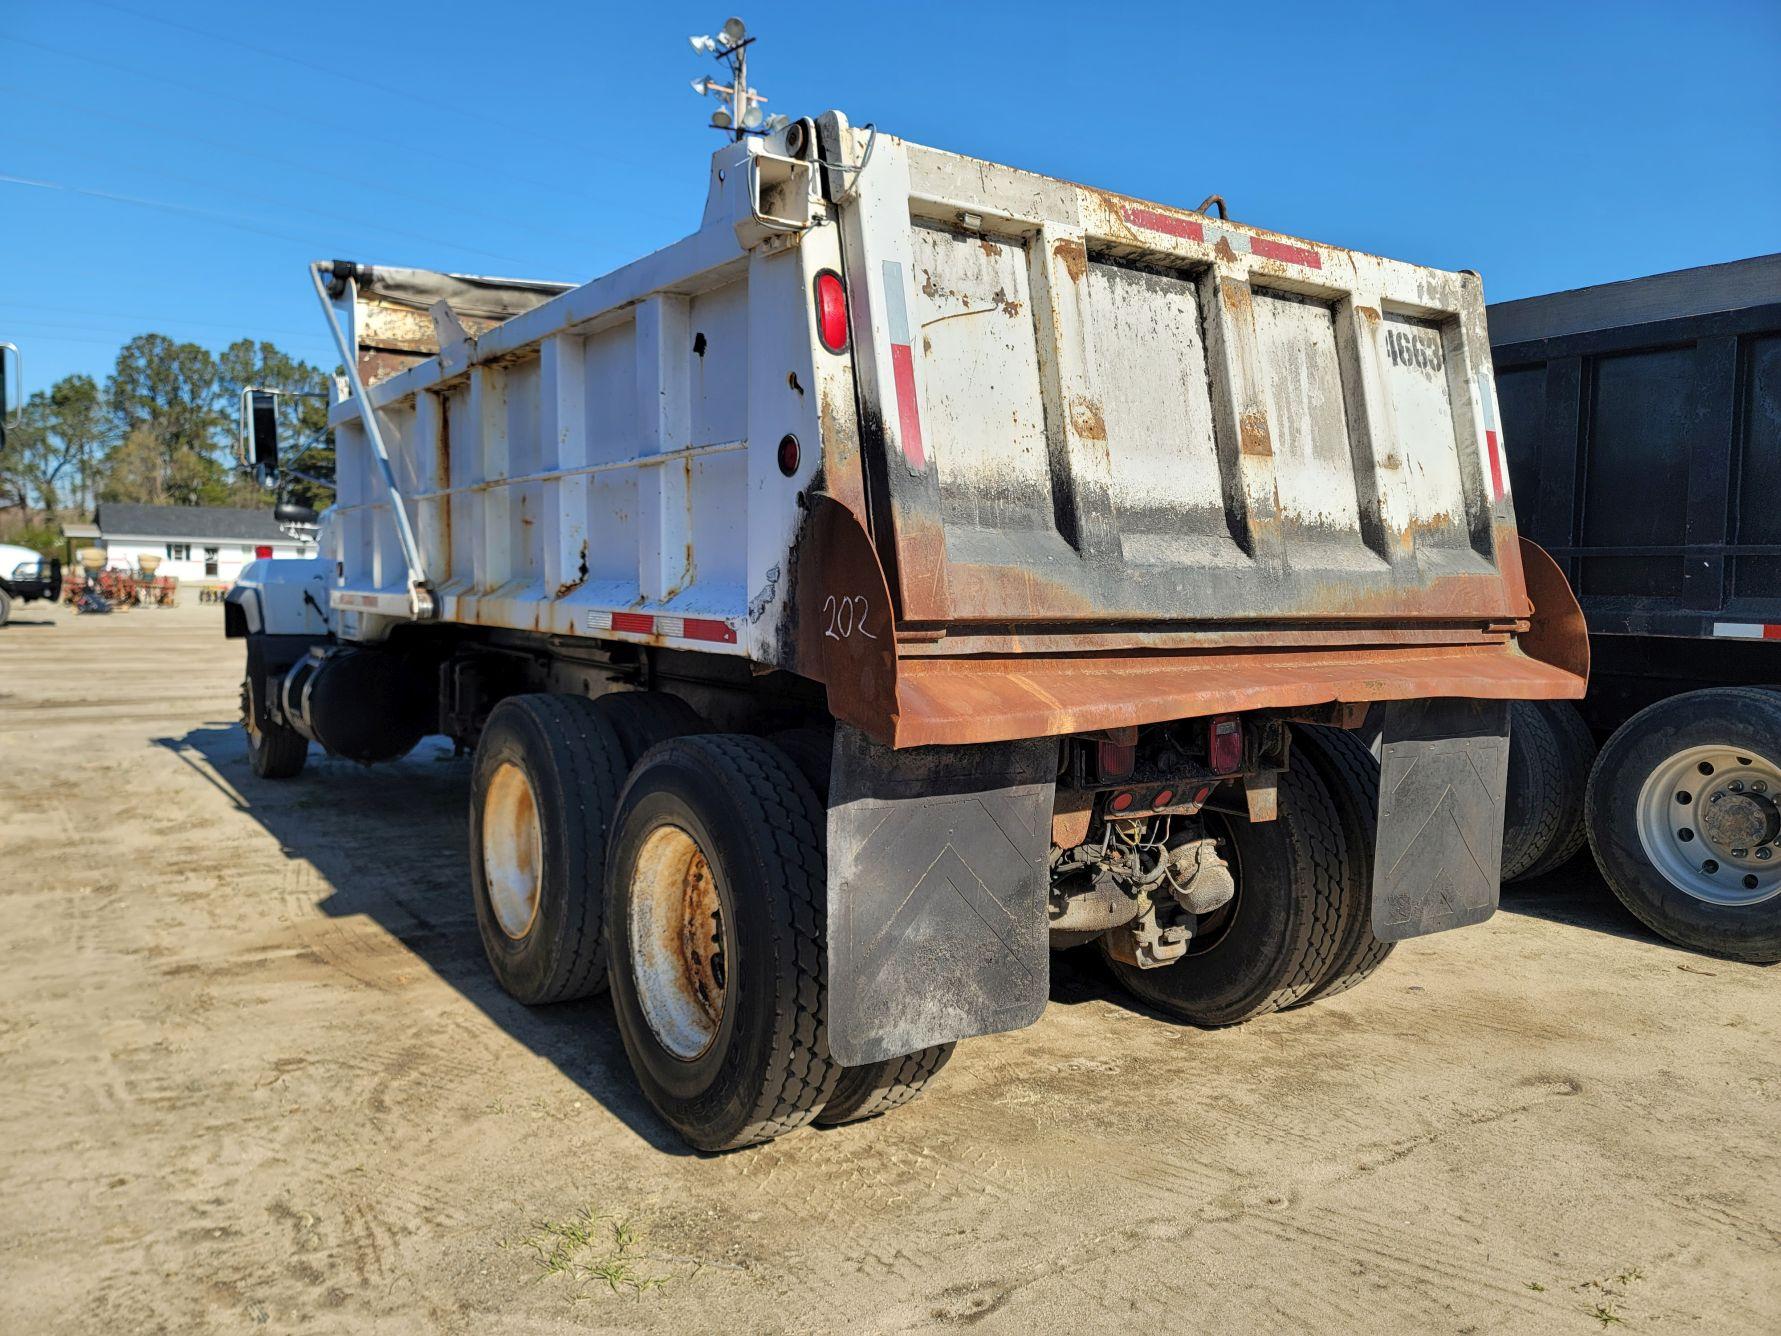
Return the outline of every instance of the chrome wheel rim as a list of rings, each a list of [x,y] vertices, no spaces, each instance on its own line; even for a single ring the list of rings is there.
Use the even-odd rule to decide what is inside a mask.
[[[1753,750],[1717,744],[1687,748],[1672,755],[1653,770],[1642,787],[1636,804],[1637,830],[1645,855],[1672,885],[1704,903],[1727,907],[1753,906],[1781,894],[1781,765]]]
[[[537,917],[541,896],[542,862],[542,838],[535,796],[529,779],[519,764],[509,761],[501,763],[490,780],[483,802],[482,839],[482,862],[489,901],[500,929],[512,940],[523,938],[531,929]]]
[[[670,1055],[689,1062],[703,1055],[713,1044],[723,1017],[727,993],[727,961],[723,912],[711,866],[691,835],[678,826],[664,825],[651,832],[638,852],[629,889],[628,937],[633,976],[641,1009],[654,1037]]]

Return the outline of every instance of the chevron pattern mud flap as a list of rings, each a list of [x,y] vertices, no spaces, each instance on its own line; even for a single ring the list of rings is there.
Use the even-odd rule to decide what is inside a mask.
[[[1498,900],[1508,758],[1508,708],[1505,702],[1453,699],[1394,702],[1386,707],[1381,745],[1381,777],[1371,923],[1378,938],[1394,941],[1481,922],[1494,914]]]
[[[1037,1020],[1047,1002],[1049,983],[1046,901],[1047,860],[1057,761],[1056,740],[890,750],[847,725],[838,725],[833,756],[828,824],[829,1040],[834,1057],[848,1066],[877,1061],[965,1037],[1020,1028]]]

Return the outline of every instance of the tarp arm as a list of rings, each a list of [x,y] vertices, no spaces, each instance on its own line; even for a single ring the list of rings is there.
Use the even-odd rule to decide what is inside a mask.
[[[427,583],[417,542],[374,409],[369,401],[357,367],[357,352],[342,326],[322,274],[333,276],[333,262],[322,261],[310,264],[312,281],[330,327],[375,460],[390,500],[393,524],[407,569],[407,585],[412,613],[418,619],[431,619],[436,613],[436,604]],[[357,304],[357,279],[346,277],[344,297],[349,306]]]

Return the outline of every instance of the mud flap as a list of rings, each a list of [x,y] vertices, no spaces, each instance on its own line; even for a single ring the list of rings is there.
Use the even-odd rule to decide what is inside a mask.
[[[1371,925],[1377,938],[1394,941],[1481,922],[1493,915],[1498,901],[1508,755],[1508,708],[1506,702],[1462,699],[1396,701],[1386,706],[1381,741],[1381,777]]]
[[[1020,1028],[1038,1019],[1048,999],[1049,973],[1045,892],[1057,752],[1056,740],[891,750],[844,723],[836,728],[828,819],[829,1043],[834,1057],[848,1066],[890,1058],[960,1038]]]

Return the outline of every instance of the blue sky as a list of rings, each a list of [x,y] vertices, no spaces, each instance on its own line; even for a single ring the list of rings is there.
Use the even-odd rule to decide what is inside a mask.
[[[775,109],[801,115],[833,106],[907,138],[1181,206],[1221,192],[1240,221],[1482,275],[1495,300],[1781,249],[1781,2],[1694,3],[1066,5],[983,1],[860,7],[752,2],[743,13],[756,37],[753,77]],[[75,370],[104,376],[121,341],[149,328],[214,346],[251,334],[318,362],[333,360],[303,265],[320,256],[581,281],[691,231],[703,200],[705,157],[718,141],[687,81],[707,69],[684,38],[720,25],[726,9],[673,4],[417,3],[266,5],[199,0],[4,0],[0,23],[0,173],[64,188],[0,183],[0,337],[20,344],[33,389]]]

